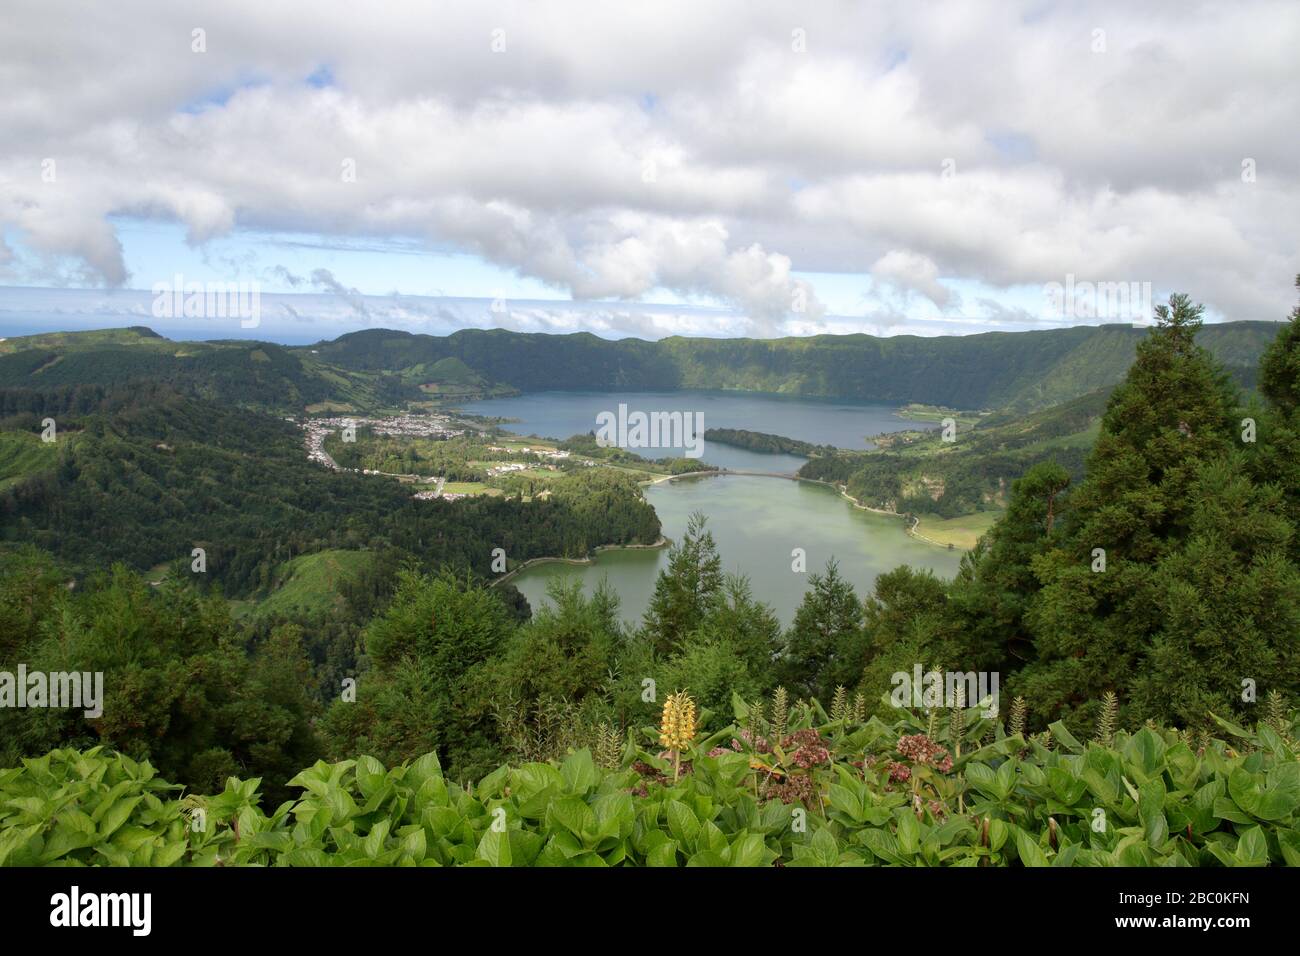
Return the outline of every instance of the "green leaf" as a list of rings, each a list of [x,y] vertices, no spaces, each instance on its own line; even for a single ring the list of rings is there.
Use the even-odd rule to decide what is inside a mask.
[[[1019,827],[1012,827],[1019,857],[1023,865],[1027,867],[1047,867],[1051,864],[1038,844],[1026,831]]]
[[[831,784],[828,797],[832,807],[851,818],[854,822],[861,822],[863,818],[863,803],[859,794],[842,785]]]
[[[737,692],[733,690],[731,697],[734,718],[737,724],[744,726],[749,719],[750,707]]]
[[[682,801],[674,800],[667,803],[667,819],[669,831],[684,851],[689,852],[695,848],[698,835],[701,829],[701,824],[693,812]]]
[[[920,842],[920,826],[913,812],[908,808],[902,811],[898,821],[897,834],[899,849],[902,854],[913,857],[918,851]]]
[[[677,855],[678,844],[671,839],[657,845],[648,853],[646,858],[647,866],[654,867],[677,867]]]
[[[767,864],[769,853],[761,835],[750,832],[744,832],[730,845],[728,853],[730,867],[758,867]]]
[[[1300,866],[1300,831],[1293,829],[1277,830],[1277,836],[1279,847],[1286,865],[1292,867]]]
[[[136,805],[141,801],[142,797],[138,796],[116,801],[100,818],[98,835],[101,840],[108,840],[112,835],[130,816]]]
[[[1264,831],[1257,825],[1246,830],[1241,834],[1235,856],[1239,866],[1268,866],[1268,846]]]
[[[1074,754],[1084,753],[1085,748],[1069,731],[1063,722],[1058,721],[1049,725],[1049,730],[1053,738],[1067,750]]]
[[[498,830],[493,827],[489,827],[480,840],[477,849],[476,857],[495,867],[509,867],[512,863],[512,857],[509,836],[507,830]]]
[[[810,842],[810,848],[820,866],[831,867],[837,865],[839,858],[839,849],[835,839],[827,827],[821,827],[815,834]]]
[[[983,763],[968,763],[964,770],[967,783],[982,793],[995,798],[1000,795],[995,771]]]
[[[999,798],[1006,800],[1014,788],[1017,762],[1016,757],[1008,757],[998,769],[996,775],[996,787]]]
[[[1222,728],[1234,736],[1249,740],[1255,736],[1252,733],[1229,721],[1221,718],[1210,711],[1211,718]]]
[[[565,829],[583,844],[595,840],[597,824],[594,812],[584,801],[577,797],[565,797],[552,802],[548,809],[548,814],[552,821]]]
[[[600,775],[595,766],[590,750],[583,748],[570,755],[561,766],[561,774],[568,792],[580,795],[584,795],[598,784]]]

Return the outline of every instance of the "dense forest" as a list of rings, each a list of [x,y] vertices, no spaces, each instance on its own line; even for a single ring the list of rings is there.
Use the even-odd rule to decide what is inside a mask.
[[[765,453],[782,453],[809,457],[815,455],[825,455],[834,454],[836,450],[831,446],[820,446],[807,442],[778,435],[743,429],[711,428],[706,430],[704,436],[706,440]]]

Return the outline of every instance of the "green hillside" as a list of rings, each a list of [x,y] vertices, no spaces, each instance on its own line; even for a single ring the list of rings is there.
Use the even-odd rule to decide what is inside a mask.
[[[53,468],[59,461],[60,447],[42,442],[38,434],[25,432],[0,431],[0,491],[28,478]]]
[[[465,502],[417,501],[401,483],[324,469],[306,456],[300,429],[276,416],[239,408],[229,403],[198,401],[165,383],[112,390],[85,412],[68,411],[63,393],[22,392],[17,399],[47,403],[13,417],[58,413],[61,455],[57,468],[19,478],[40,463],[27,430],[5,429],[5,473],[15,472],[9,488],[0,488],[0,546],[32,544],[50,551],[78,571],[97,571],[119,562],[141,570],[182,559],[187,567],[193,547],[206,549],[207,570],[196,582],[219,584],[232,596],[264,595],[285,581],[282,565],[296,556],[327,550],[395,549],[426,563],[488,573],[489,552],[481,542],[498,542],[514,560],[553,555],[584,556],[599,544],[655,541],[660,530],[656,515],[638,495],[634,481],[592,471],[574,477],[575,493],[528,504],[512,499],[485,497]],[[0,388],[0,408],[10,408],[14,396]]]
[[[848,494],[871,507],[933,517],[928,526],[942,532],[938,534],[918,530],[937,541],[968,547],[972,542],[971,527],[952,525],[946,533],[932,519],[953,519],[984,511],[998,511],[1006,505],[1012,482],[1040,461],[1056,461],[1076,480],[1082,477],[1086,455],[1095,440],[1110,389],[1101,389],[1051,408],[1024,415],[1005,410],[985,417],[970,429],[959,428],[954,442],[944,442],[939,430],[892,435],[893,444],[881,450],[813,458],[800,469],[800,476],[842,484]]]
[[[295,351],[276,344],[252,341],[173,342],[143,328],[47,334],[14,338],[0,342],[0,388],[15,387],[46,390],[69,387],[101,386],[106,388],[163,382],[196,398],[295,414],[312,404],[328,402],[351,410],[399,407],[421,396],[417,388],[404,384],[398,376],[381,371],[362,372],[339,369],[317,359],[308,351]]]
[[[442,337],[379,329],[356,332],[306,348],[245,341],[177,343],[140,328],[29,336],[0,342],[0,385],[43,389],[74,385],[114,386],[143,381],[164,381],[196,397],[297,414],[305,410],[374,411],[426,400],[460,400],[514,390],[585,389],[727,389],[969,409],[1005,408],[1018,412],[1046,408],[1119,382],[1148,330],[1114,325],[1050,330],[937,337],[848,335],[764,340],[670,338],[655,342],[630,339],[611,341],[586,333],[562,335],[467,329]],[[1270,322],[1242,322],[1206,326],[1201,339],[1242,387],[1253,388],[1256,362],[1278,327]]]
[[[260,601],[245,604],[245,612],[255,617],[279,615],[316,618],[322,613],[340,610],[344,603],[341,585],[346,581],[354,580],[373,561],[372,553],[358,550],[330,549],[298,557],[283,563],[275,572],[270,594]]]
[[[940,337],[847,335],[765,340],[668,338],[654,343],[630,338],[611,342],[587,333],[556,335],[466,329],[442,338],[381,329],[356,332],[312,347],[322,358],[341,368],[371,372],[427,366],[453,357],[487,380],[527,391],[553,389],[731,389],[905,404],[913,402],[960,408],[1042,409],[1120,382],[1147,330],[1124,325]],[[1278,329],[1272,322],[1240,322],[1205,327],[1202,340],[1244,387],[1254,387],[1254,365]]]

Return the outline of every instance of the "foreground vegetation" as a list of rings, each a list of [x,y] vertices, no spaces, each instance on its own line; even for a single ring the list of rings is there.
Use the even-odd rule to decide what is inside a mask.
[[[289,781],[301,794],[267,813],[258,802],[259,780],[228,779],[220,794],[186,794],[157,777],[151,765],[100,750],[58,750],[0,774],[0,865],[543,866],[1236,866],[1300,865],[1300,766],[1295,754],[1295,721],[1279,708],[1253,731],[1220,721],[1227,739],[1144,728],[1132,735],[1099,727],[1097,739],[1083,744],[1059,724],[1028,740],[1013,726],[1024,714],[1013,710],[1011,734],[976,708],[926,716],[903,712],[899,721],[860,720],[840,697],[829,716],[816,702],[764,717],[761,708],[736,701],[736,722],[703,740],[695,738],[689,700],[674,696],[665,707],[664,723],[552,761],[504,766],[465,786],[446,778],[434,753],[389,769],[371,756],[315,765]]]

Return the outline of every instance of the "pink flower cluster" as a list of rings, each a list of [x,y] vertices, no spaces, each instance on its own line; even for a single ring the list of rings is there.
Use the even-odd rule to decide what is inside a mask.
[[[945,774],[952,769],[953,761],[947,750],[923,734],[901,736],[897,746],[898,752],[915,763],[928,765]]]
[[[831,759],[829,751],[820,735],[816,730],[809,728],[787,735],[781,742],[782,749],[791,753],[791,760],[794,765],[802,769],[808,769],[820,763],[830,763]]]

